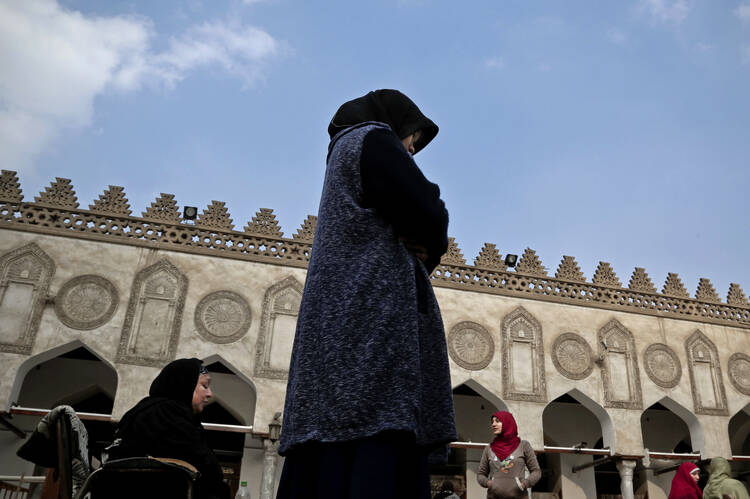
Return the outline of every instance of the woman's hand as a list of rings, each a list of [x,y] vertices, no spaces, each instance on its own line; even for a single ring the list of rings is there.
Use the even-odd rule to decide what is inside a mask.
[[[415,241],[411,239],[401,237],[399,238],[408,250],[416,255],[422,262],[426,262],[429,257],[427,248]]]

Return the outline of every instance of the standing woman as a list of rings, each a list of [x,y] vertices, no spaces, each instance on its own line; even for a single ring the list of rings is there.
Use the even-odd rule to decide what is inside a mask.
[[[447,249],[448,216],[438,186],[428,181],[412,159],[438,133],[438,127],[406,96],[397,90],[377,90],[341,105],[327,128],[331,139],[313,247],[299,313],[289,373],[279,453],[286,457],[276,498],[379,498],[430,499],[428,455],[438,462],[447,458],[447,443],[456,439],[452,397],[444,328],[429,276]]]
[[[750,499],[750,495],[744,484],[738,480],[731,478],[731,467],[729,463],[725,458],[720,457],[716,457],[711,460],[709,468],[709,478],[704,489],[703,494],[703,499],[723,499],[727,497],[731,499]]]
[[[481,458],[477,476],[479,485],[488,489],[487,499],[507,499],[524,497],[526,489],[534,486],[542,476],[534,451],[528,441],[519,439],[516,421],[510,412],[498,411],[493,414],[491,420],[491,426],[494,437],[493,441],[485,447]],[[524,478],[526,468],[529,472],[529,476]]]
[[[700,470],[696,464],[691,462],[683,462],[679,467],[672,481],[668,499],[701,499],[703,495],[698,485]]]

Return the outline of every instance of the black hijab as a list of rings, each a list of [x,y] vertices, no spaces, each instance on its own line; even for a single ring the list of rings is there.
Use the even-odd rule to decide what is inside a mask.
[[[153,381],[149,390],[149,396],[167,398],[178,402],[185,403],[192,407],[192,398],[200,373],[202,361],[196,358],[178,359],[166,365]]]
[[[372,121],[387,123],[401,140],[421,129],[421,135],[418,141],[414,144],[415,154],[425,147],[438,133],[438,126],[424,115],[410,98],[397,90],[383,89],[370,92],[364,96],[349,101],[340,106],[329,124],[328,131],[331,140],[339,132],[357,124]]]

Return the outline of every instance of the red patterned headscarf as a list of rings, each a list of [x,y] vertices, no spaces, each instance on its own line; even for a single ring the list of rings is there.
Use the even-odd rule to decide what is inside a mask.
[[[502,430],[500,435],[495,436],[490,445],[497,458],[502,461],[508,457],[518,446],[521,440],[518,435],[517,425],[515,420],[511,413],[506,411],[498,411],[491,416],[497,418],[502,424]]]
[[[699,468],[693,462],[683,462],[679,467],[672,481],[671,488],[669,495],[669,499],[702,499],[702,493],[697,484],[690,475],[692,471]]]

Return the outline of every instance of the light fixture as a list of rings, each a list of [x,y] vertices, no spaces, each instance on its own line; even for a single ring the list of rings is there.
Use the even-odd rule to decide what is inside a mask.
[[[185,206],[183,210],[183,218],[186,220],[192,220],[196,219],[198,210],[197,207],[189,206]]]
[[[513,254],[507,254],[504,260],[504,264],[508,267],[515,267],[517,263],[518,257],[517,255]]]

